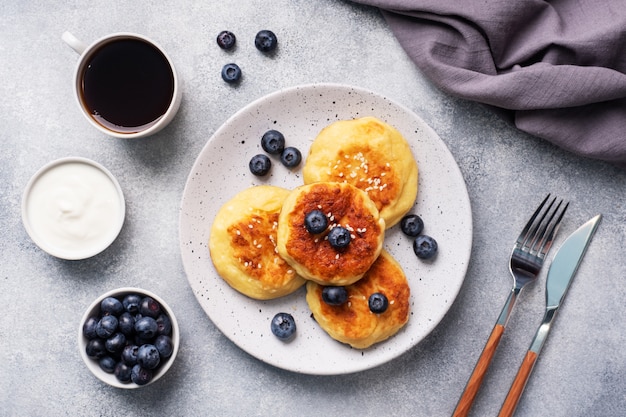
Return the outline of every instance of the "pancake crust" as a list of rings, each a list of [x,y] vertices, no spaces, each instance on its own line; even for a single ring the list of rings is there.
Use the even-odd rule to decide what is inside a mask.
[[[326,285],[349,285],[362,277],[380,254],[384,238],[385,224],[374,204],[364,192],[349,184],[328,182],[322,182],[297,187],[285,200],[278,222],[277,248],[280,255],[304,278]],[[317,235],[309,234],[304,225],[305,215],[314,210],[320,210],[326,214],[330,222],[326,232]],[[351,231],[351,241],[347,248],[340,251],[332,247],[326,238],[327,232],[335,225],[340,225]]]
[[[418,189],[418,167],[408,143],[399,131],[392,126],[374,117],[364,117],[357,119],[334,122],[322,130],[313,142],[303,168],[304,183],[308,184],[321,181],[347,182],[365,191],[376,205],[388,228],[397,223],[412,207],[415,201]]]
[[[410,302],[410,289],[405,275],[400,265],[389,253],[383,250],[379,257],[362,279],[346,288],[349,297],[347,302],[339,306],[332,306],[325,303],[322,299],[323,286],[313,282],[307,282],[307,292],[306,299],[316,321],[332,338],[355,348],[364,349],[389,338],[398,332],[407,322],[409,318]],[[389,302],[389,307],[384,313],[378,314],[373,313],[369,310],[368,301],[369,296],[376,292],[385,294]]]
[[[279,256],[276,247],[277,224],[280,210],[286,197],[290,194],[289,190],[272,186],[260,185],[242,191],[221,207],[214,220],[209,241],[209,248],[212,261],[218,273],[231,287],[252,298],[261,300],[277,298],[291,293],[303,285],[306,281]]]

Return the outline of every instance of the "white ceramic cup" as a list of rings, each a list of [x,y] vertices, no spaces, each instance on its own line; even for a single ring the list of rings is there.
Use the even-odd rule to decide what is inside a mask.
[[[88,45],[82,42],[69,32],[64,32],[62,38],[70,47],[80,55],[74,74],[74,91],[77,102],[82,113],[92,126],[104,134],[119,138],[132,139],[146,137],[158,132],[170,123],[175,116],[179,108],[182,96],[182,92],[178,76],[172,61],[163,48],[150,39],[142,35],[131,33],[114,33],[103,37]],[[171,75],[173,83],[173,90],[169,104],[159,116],[140,126],[127,126],[118,129],[115,123],[109,124],[99,122],[97,111],[90,109],[85,98],[86,94],[84,80],[85,72],[89,67],[92,60],[104,47],[116,42],[126,40],[141,41],[151,46],[161,53],[171,70]]]

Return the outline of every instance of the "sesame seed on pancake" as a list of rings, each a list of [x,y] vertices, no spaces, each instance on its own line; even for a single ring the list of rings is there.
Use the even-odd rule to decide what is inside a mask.
[[[374,117],[365,117],[357,119],[337,121],[324,128],[318,135],[312,144],[303,169],[304,184],[322,181],[347,182],[366,192],[376,205],[388,228],[397,223],[411,208],[415,201],[418,189],[418,167],[408,143],[399,131],[392,126]]]
[[[311,281],[307,282],[307,290],[306,299],[313,316],[318,324],[334,339],[358,349],[365,349],[394,335],[406,324],[409,318],[410,302],[410,288],[404,272],[398,262],[384,249],[371,268],[359,281],[346,287],[348,295],[348,301],[340,306],[326,304],[322,298],[323,286]],[[386,311],[378,314],[370,311],[368,301],[370,295],[378,292],[384,294],[388,298],[389,305]]]
[[[301,287],[305,282],[288,263],[279,256],[276,247],[278,217],[285,198],[290,194],[289,190],[273,186],[259,185],[242,191],[221,207],[214,220],[209,241],[209,248],[212,261],[218,273],[231,287],[252,298],[261,300],[277,298],[289,294]]]
[[[297,187],[285,200],[278,222],[277,249],[279,253],[302,277],[326,285],[348,285],[361,278],[380,254],[384,238],[385,224],[376,207],[366,193],[349,184],[328,182],[322,182]],[[305,215],[314,210],[319,210],[326,214],[330,224],[326,231],[320,234],[310,234],[305,227]],[[338,224],[351,232],[351,241],[346,248],[339,250],[332,247],[327,238],[327,232]]]

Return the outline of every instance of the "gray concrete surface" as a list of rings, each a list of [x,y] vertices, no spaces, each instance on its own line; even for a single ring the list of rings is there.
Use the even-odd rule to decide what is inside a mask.
[[[433,87],[405,55],[377,10],[342,1],[322,0],[233,1],[30,1],[7,0],[0,5],[0,131],[1,225],[0,255],[0,416],[323,416],[450,416],[511,287],[507,262],[513,238],[539,196],[552,191],[572,202],[556,245],[591,216],[602,212],[604,219],[575,280],[518,408],[518,416],[623,416],[626,409],[626,297],[624,243],[626,231],[626,173],[608,165],[578,157],[516,130],[483,106],[450,97]],[[386,365],[356,374],[325,377],[294,374],[265,364],[238,349],[209,321],[187,283],[178,248],[178,209],[187,174],[206,141],[227,118],[250,102],[280,88],[314,82],[338,82],[366,88],[387,96],[415,111],[436,130],[456,158],[467,184],[474,217],[474,240],[471,263],[461,292],[441,324],[415,348]],[[65,29],[87,41],[115,31],[135,31],[156,39],[172,56],[185,86],[181,110],[171,126],[148,140],[126,141],[104,137],[89,126],[77,109],[72,93],[72,74],[78,56],[60,40]],[[20,219],[21,193],[32,174],[48,161],[65,156],[83,156],[97,160],[109,168],[123,184],[127,205],[127,220],[120,236],[108,250],[92,259],[75,262],[62,261],[42,253],[27,236]],[[110,289],[128,285],[146,287],[165,297],[180,318],[182,345],[177,362],[164,378],[143,390],[125,391],[106,386],[88,373],[77,352],[75,332],[82,312],[96,296]],[[473,410],[474,417],[496,415],[543,313],[545,270],[539,282],[522,294]],[[267,28],[278,33],[280,50],[271,60],[257,53],[252,42],[256,31]],[[237,89],[225,84],[218,74],[227,61],[239,62],[245,78]],[[216,34],[226,28],[238,34],[239,48],[230,54],[215,46]]]

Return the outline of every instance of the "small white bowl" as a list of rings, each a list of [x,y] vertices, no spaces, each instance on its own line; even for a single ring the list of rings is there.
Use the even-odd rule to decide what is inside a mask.
[[[134,389],[144,387],[153,383],[163,376],[170,368],[175,360],[180,346],[180,338],[179,327],[175,316],[173,312],[163,299],[148,290],[130,287],[125,287],[110,291],[98,297],[88,308],[81,319],[78,331],[78,345],[81,357],[91,372],[100,380],[114,387],[125,389]],[[132,382],[126,383],[119,381],[113,373],[107,373],[100,368],[98,361],[88,357],[86,351],[86,347],[89,340],[83,335],[83,327],[85,323],[89,318],[100,314],[100,307],[102,300],[108,297],[114,297],[122,301],[124,297],[129,294],[138,294],[142,296],[147,296],[152,298],[160,304],[161,308],[168,316],[171,322],[172,328],[172,332],[171,337],[173,345],[173,350],[171,356],[164,360],[155,371],[152,379],[146,385],[138,385]]]
[[[50,255],[67,260],[80,260],[94,256],[107,248],[118,236],[125,220],[125,201],[121,187],[111,172],[97,162],[81,157],[67,157],[50,162],[37,171],[28,183],[23,194],[21,211],[24,227],[34,243]]]

